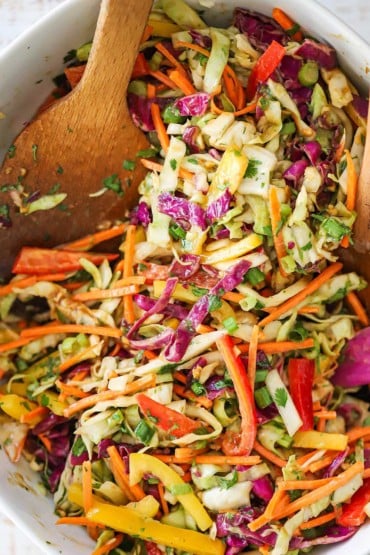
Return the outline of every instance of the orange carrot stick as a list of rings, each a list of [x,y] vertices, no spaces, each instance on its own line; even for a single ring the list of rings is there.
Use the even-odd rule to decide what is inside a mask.
[[[185,74],[186,76],[186,71],[184,67],[168,49],[160,42],[155,43],[155,47],[172,65],[180,72]]]
[[[72,396],[80,399],[85,398],[89,396],[89,393],[86,393],[76,386],[70,385],[65,383],[58,379],[55,383],[58,388],[61,392],[62,393],[67,396]]]
[[[169,71],[169,77],[176,85],[185,95],[191,95],[197,92],[195,88],[191,82],[188,78],[186,74],[176,69]]]
[[[0,353],[2,353],[14,350],[27,344],[31,342],[33,338],[25,338],[23,337],[9,342],[0,344]]]
[[[94,350],[94,346],[90,346],[73,355],[61,363],[58,368],[60,373],[64,372],[70,368],[83,361],[95,357]]]
[[[88,335],[98,335],[115,338],[121,338],[122,332],[117,328],[106,326],[93,326],[77,324],[57,324],[52,326],[36,326],[25,329],[21,331],[21,338],[34,338],[46,335],[53,334],[76,333],[84,333]]]
[[[110,289],[95,289],[85,292],[78,293],[73,296],[74,300],[83,302],[88,301],[109,299],[130,296],[130,297],[134,294],[138,293],[139,290],[136,284],[121,287],[117,287]],[[139,279],[137,281],[146,281],[138,276]],[[133,281],[136,281],[136,279],[133,275]]]
[[[273,237],[274,244],[279,266],[280,272],[285,278],[287,274],[282,264],[282,260],[286,255],[287,253],[283,238],[283,234],[281,229],[279,229],[281,226],[281,208],[279,199],[278,194],[278,188],[272,185],[269,189],[269,202],[270,214]]]
[[[320,526],[329,522],[335,519],[338,515],[338,510],[335,510],[320,516],[312,519],[302,524],[298,527],[302,530],[306,530]]]
[[[113,238],[118,237],[123,234],[127,227],[127,224],[122,224],[94,233],[72,242],[70,242],[65,244],[60,247],[66,250],[81,251],[89,250],[98,244],[105,241]]]
[[[363,306],[358,297],[352,290],[346,295],[345,299],[352,309],[357,316],[359,320],[365,327],[369,325],[370,321],[366,311]]]
[[[314,346],[314,341],[311,337],[307,339],[302,341],[297,342],[293,341],[276,341],[260,343],[258,345],[258,350],[260,350],[267,354],[273,354],[287,352],[295,350],[301,350],[311,348]],[[244,343],[237,346],[239,351],[243,353],[249,351],[249,343]]]
[[[124,261],[123,274],[124,278],[128,278],[133,275],[133,264],[135,252],[136,236],[136,225],[129,225],[127,229],[125,244],[124,249]],[[126,294],[123,299],[124,313],[124,317],[125,321],[129,324],[133,324],[135,321],[135,317],[134,304],[132,294]]]
[[[122,543],[123,539],[123,534],[118,534],[113,538],[111,539],[103,545],[99,547],[92,552],[92,555],[104,555],[110,552],[120,545]]]
[[[142,158],[140,161],[143,166],[151,171],[156,171],[160,173],[163,169],[163,165],[157,162],[150,160]],[[194,178],[194,174],[191,172],[183,168],[179,168],[179,175],[182,179],[186,179],[191,180]]]
[[[257,102],[253,102],[242,108],[233,112],[227,112],[218,107],[215,101],[213,96],[210,101],[210,107],[212,112],[217,114],[230,113],[231,113],[236,117],[249,113],[253,112],[255,111],[257,106]]]
[[[293,308],[316,290],[342,269],[343,263],[335,262],[323,270],[323,272],[315,278],[301,291],[280,305],[275,311],[264,318],[258,323],[261,327],[272,321],[278,318]]]
[[[346,205],[347,209],[351,211],[355,209],[358,177],[352,157],[349,151],[345,150],[347,166],[347,194]]]
[[[129,498],[133,501],[138,501],[144,498],[146,494],[142,489],[140,485],[130,486],[128,473],[126,471],[125,464],[118,451],[116,447],[113,445],[106,448],[110,459],[111,467],[113,473],[115,477],[119,477],[120,481],[124,483],[125,487],[129,493]]]
[[[364,427],[356,427],[351,430],[347,433],[348,437],[348,442],[350,443],[359,439],[363,437],[370,436],[370,426],[366,426]]]
[[[45,416],[49,413],[49,409],[46,407],[39,406],[25,414],[21,415],[20,422],[23,423],[35,425],[45,418]]]
[[[256,440],[255,441],[253,449],[263,457],[270,461],[277,466],[281,468],[286,466],[287,461],[283,459],[282,459],[267,449],[261,444]]]
[[[251,386],[252,391],[254,391],[255,379],[256,372],[257,354],[258,347],[259,327],[258,325],[254,325],[252,330],[251,337],[248,354],[248,375]]]
[[[288,15],[279,8],[273,8],[272,15],[273,18],[294,40],[299,42],[303,40],[303,34],[299,29],[299,25],[294,22]]]
[[[212,408],[212,404],[213,404],[211,400],[204,396],[198,396],[196,395],[191,391],[186,390],[184,386],[181,386],[177,384],[176,383],[173,387],[173,391],[180,397],[188,399],[208,409]]]
[[[168,504],[164,496],[164,487],[162,483],[158,483],[158,491],[160,502],[161,507],[163,512],[165,515],[169,514],[169,509]]]
[[[81,516],[68,516],[66,517],[60,517],[56,522],[57,525],[69,525],[86,526],[90,526],[92,521],[85,517]],[[105,528],[105,526],[97,523],[96,526],[103,529]]]
[[[112,400],[120,397],[121,396],[133,394],[137,392],[154,386],[156,382],[156,378],[154,375],[150,374],[136,380],[128,384],[123,391],[113,391],[109,390],[101,392],[79,400],[73,403],[62,412],[67,419],[76,413],[91,407],[100,402]]]
[[[168,135],[166,129],[165,125],[162,119],[159,105],[153,102],[150,107],[152,117],[154,126],[158,136],[158,139],[165,153],[168,149],[170,140]]]
[[[157,71],[150,71],[149,74],[156,79],[165,85],[166,85],[167,88],[172,89],[177,89],[178,85],[164,73],[159,70],[155,70]]]

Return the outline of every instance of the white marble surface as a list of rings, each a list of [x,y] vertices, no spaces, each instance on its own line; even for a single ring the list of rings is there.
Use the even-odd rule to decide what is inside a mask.
[[[0,0],[0,50],[4,47],[34,22],[63,1],[64,0]],[[349,25],[365,39],[369,42],[370,16],[370,9],[369,0],[326,0],[319,0],[322,4],[332,11]],[[0,555],[39,555],[39,549],[30,545],[29,541],[5,516],[0,513]],[[300,2],[309,0],[296,0]]]

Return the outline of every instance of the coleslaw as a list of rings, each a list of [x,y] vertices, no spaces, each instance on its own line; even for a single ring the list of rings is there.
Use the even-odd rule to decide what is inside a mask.
[[[24,455],[53,495],[59,525],[82,525],[96,542],[94,554],[161,553],[297,555],[314,547],[344,541],[355,533],[369,514],[370,490],[369,422],[366,390],[370,380],[368,360],[369,320],[358,293],[367,285],[359,274],[345,271],[336,251],[350,246],[355,214],[356,184],[364,150],[367,104],[337,64],[335,50],[309,36],[277,7],[270,18],[239,7],[229,28],[210,28],[198,13],[180,0],[162,0],[153,7],[127,93],[133,121],[149,136],[151,148],[122,163],[128,171],[142,163],[149,171],[139,188],[139,203],[122,221],[80,240],[52,249],[23,247],[13,267],[14,278],[0,289],[0,444],[15,464]],[[69,54],[65,74],[58,81],[59,93],[66,94],[81,80],[90,50],[90,42]],[[116,176],[108,176],[95,196],[111,189],[122,195],[124,186]],[[120,247],[107,254],[99,252],[97,245],[118,238]]]

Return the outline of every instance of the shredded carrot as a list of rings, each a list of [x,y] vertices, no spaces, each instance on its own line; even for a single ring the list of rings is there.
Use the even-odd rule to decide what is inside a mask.
[[[245,295],[231,291],[230,292],[226,292],[222,297],[225,301],[226,300],[233,302],[238,303],[245,298]]]
[[[154,27],[149,24],[147,24],[144,30],[141,40],[141,44],[145,42],[150,38],[152,34],[154,29],[152,28]]]
[[[56,385],[63,395],[68,396],[72,396],[80,399],[85,398],[89,396],[89,393],[83,391],[79,388],[77,386],[73,386],[65,383],[60,380],[56,380]]]
[[[357,185],[358,177],[354,163],[351,155],[349,151],[345,150],[346,159],[347,165],[347,193],[346,206],[349,211],[353,211],[355,209],[357,189]]]
[[[258,346],[258,350],[260,350],[267,354],[273,354],[287,352],[295,350],[301,350],[310,348],[314,347],[314,341],[311,337],[307,339],[302,341],[297,342],[293,341],[278,341],[259,343]],[[244,343],[237,346],[241,353],[249,352],[249,343]]]
[[[34,338],[46,335],[53,334],[76,333],[84,333],[88,335],[98,335],[115,338],[121,338],[122,332],[117,328],[106,326],[93,326],[77,324],[58,324],[51,326],[34,326],[21,331],[21,338]]]
[[[281,468],[286,466],[287,461],[283,459],[282,459],[267,449],[256,440],[255,441],[253,449],[263,457],[270,461],[277,466]]]
[[[63,286],[66,290],[70,291],[74,291],[88,284],[88,282],[76,282],[78,281],[74,282],[64,283]]]
[[[333,479],[330,477],[328,478],[319,479],[313,480],[291,480],[283,481],[279,482],[279,488],[286,491],[289,490],[313,490],[318,488],[329,483]]]
[[[261,458],[258,456],[233,456],[211,455],[199,455],[195,457],[195,462],[198,464],[209,464],[222,465],[226,464],[231,465],[235,465],[252,466],[261,463]]]
[[[318,471],[323,469],[330,465],[337,454],[337,453],[333,454],[330,454],[325,456],[319,460],[315,461],[308,465],[307,470],[312,473],[316,473]]]
[[[357,316],[360,322],[365,326],[369,326],[370,322],[368,315],[361,302],[355,292],[351,291],[346,294],[345,299],[352,309]]]
[[[81,381],[86,378],[89,373],[90,373],[88,369],[84,369],[86,370],[81,370],[79,371],[70,378],[70,381],[76,381],[74,382]],[[59,368],[60,370],[60,367]]]
[[[370,426],[366,426],[364,427],[356,427],[351,430],[347,433],[348,437],[348,442],[350,443],[359,439],[366,436],[370,436]]]
[[[322,409],[314,413],[314,416],[318,418],[328,420],[335,419],[337,415],[336,411],[334,410],[332,411],[324,409]]]
[[[279,306],[275,311],[264,318],[260,321],[259,325],[264,326],[268,323],[275,320],[293,308],[316,290],[342,269],[343,263],[335,262],[326,268],[302,290]]]
[[[146,494],[144,492],[139,484],[133,485],[135,486],[130,486],[128,472],[127,474],[125,464],[118,451],[115,445],[107,447],[107,451],[110,459],[111,469],[115,477],[117,482],[121,488],[121,483],[124,484],[124,493],[127,489],[128,497],[133,501],[138,501],[144,498]],[[117,480],[118,477],[119,483]]]
[[[320,526],[329,522],[335,519],[338,515],[338,510],[335,510],[320,516],[312,519],[302,524],[298,527],[302,530],[306,530]]]
[[[166,128],[161,116],[161,113],[159,105],[153,102],[150,107],[152,117],[155,130],[156,130],[160,144],[165,153],[168,149],[170,140],[166,130]]]
[[[173,378],[183,384],[186,385],[187,381],[187,379],[185,375],[179,371],[175,371],[173,374]]]
[[[84,251],[89,250],[98,244],[105,241],[119,236],[123,234],[127,227],[127,224],[121,224],[110,228],[94,233],[72,242],[67,243],[61,246],[65,250],[80,251]]]
[[[312,458],[316,456],[318,453],[322,453],[322,451],[320,450],[314,450],[312,451],[307,453],[297,458],[297,463],[300,465],[302,465],[308,461]]]
[[[144,355],[148,360],[152,360],[158,357],[157,356],[154,352],[153,352],[149,350],[145,349],[147,350],[144,350]]]
[[[155,98],[156,94],[156,88],[152,83],[148,83],[147,86],[147,95],[148,99],[152,99]]]
[[[52,452],[52,444],[50,439],[44,434],[38,434],[38,437],[42,443],[43,443],[47,451],[50,453]]]
[[[85,70],[86,64],[81,65],[69,67],[65,68],[64,73],[72,89],[74,89],[80,81],[81,80]]]
[[[362,462],[358,461],[343,472],[336,476],[330,478],[329,482],[316,489],[309,492],[292,502],[287,506],[277,510],[274,514],[266,516],[263,514],[256,520],[251,522],[248,526],[250,530],[255,531],[271,520],[278,520],[286,517],[298,511],[299,510],[312,504],[326,496],[328,496],[340,487],[349,482],[352,478],[358,474],[363,473],[364,467]]]
[[[49,274],[29,276],[19,279],[12,281],[6,285],[0,287],[0,297],[7,295],[11,293],[16,289],[23,289],[31,286],[40,281],[63,281],[69,278],[68,274],[64,273],[57,273],[53,274]]]
[[[227,64],[223,72],[223,81],[226,93],[229,99],[236,108],[236,111],[242,110],[245,106],[246,98],[246,94],[244,89],[234,70]]]
[[[204,324],[199,324],[196,329],[197,333],[201,334],[205,334],[210,332],[215,331],[215,330],[216,329],[211,326]]]
[[[147,159],[142,158],[140,161],[143,166],[151,171],[156,171],[161,172],[163,168],[163,165],[157,162]],[[194,178],[194,174],[191,172],[183,168],[179,168],[179,176],[183,179],[191,180]]]
[[[92,552],[92,555],[104,555],[108,553],[113,550],[121,544],[123,540],[123,534],[118,534],[113,538],[111,539],[103,545],[99,547]]]
[[[86,526],[90,526],[92,521],[85,517],[79,516],[69,516],[67,517],[60,517],[56,522],[57,525],[69,525]],[[96,526],[103,529],[105,528],[105,526],[101,524],[96,523]]]
[[[154,70],[156,71],[150,71],[149,74],[156,79],[165,85],[166,85],[167,88],[172,89],[176,89],[178,88],[177,84],[164,73],[163,72],[159,70]]]
[[[20,422],[23,423],[30,424],[34,425],[39,422],[49,413],[49,409],[46,407],[39,406],[34,409],[23,415],[21,415]]]
[[[67,359],[62,362],[59,366],[59,372],[62,373],[79,363],[90,358],[95,357],[94,350],[94,346],[90,346],[73,355]]]
[[[158,487],[157,485],[160,502],[160,503],[162,510],[165,515],[169,514],[169,511],[168,504],[164,496],[164,487],[162,483],[158,483]]]
[[[156,382],[156,378],[155,375],[149,374],[128,384],[123,391],[115,391],[107,390],[96,394],[90,395],[73,403],[62,412],[67,419],[74,414],[95,405],[99,402],[107,401],[115,399],[125,395],[131,395],[140,391],[154,386]]]
[[[176,40],[174,44],[175,48],[185,48],[196,51],[197,52],[202,54],[207,57],[209,57],[211,52],[197,44],[184,41],[178,41]]]
[[[175,456],[179,458],[193,458],[198,455],[202,455],[207,452],[208,448],[194,449],[196,448],[186,447],[175,448]]]
[[[243,108],[239,110],[237,110],[233,112],[229,112],[225,111],[218,107],[215,101],[215,97],[213,96],[210,101],[210,107],[212,112],[218,114],[230,113],[234,115],[234,117],[237,117],[245,114],[250,113],[255,111],[257,106],[257,102],[253,102],[247,105]]]
[[[284,12],[279,8],[275,7],[272,11],[272,17],[294,40],[299,42],[303,40],[303,33],[299,30],[299,26]]]
[[[259,332],[259,325],[254,325],[252,329],[251,338],[249,346],[248,355],[248,375],[251,386],[252,391],[254,391],[255,380],[257,359],[258,344]]]
[[[18,338],[20,339],[13,340],[9,342],[0,344],[0,353],[2,353],[17,349],[22,346],[26,345],[32,341],[32,338]]]
[[[269,189],[269,203],[271,223],[274,244],[279,266],[280,272],[284,278],[288,276],[282,264],[282,260],[287,254],[286,248],[284,242],[283,235],[281,227],[281,208],[279,199],[278,194],[278,190],[276,186],[271,186]]]
[[[261,555],[269,555],[270,551],[270,545],[266,544],[263,545],[258,547],[258,551],[259,551]]]
[[[92,508],[93,502],[92,476],[92,468],[91,461],[89,460],[83,462],[82,467],[82,484],[83,500],[83,504],[84,512],[86,513]]]
[[[124,258],[123,277],[128,278],[134,275],[133,265],[135,253],[136,235],[136,225],[129,225],[127,229],[125,242],[124,247]],[[135,317],[134,304],[132,294],[128,294],[126,293],[123,299],[124,313],[124,317],[125,321],[129,324],[133,324],[135,321]]]
[[[121,287],[115,287],[111,289],[95,289],[85,292],[78,293],[73,296],[73,300],[79,301],[86,302],[84,301],[99,300],[126,297],[126,296],[130,297],[134,294],[138,293],[139,289],[138,289],[137,285],[134,284]],[[144,279],[140,276],[133,276],[132,281],[137,282],[145,282],[145,277]]]
[[[197,92],[195,88],[185,73],[175,69],[170,71],[169,72],[169,77],[176,85],[185,95],[191,95]]]
[[[285,490],[280,487],[280,483],[278,483],[278,487],[276,488],[274,493],[267,505],[264,514],[265,517],[274,514],[277,508],[287,505],[289,502],[289,497]]]
[[[185,74],[186,76],[186,71],[184,67],[168,49],[160,42],[155,43],[155,47],[172,65],[180,72]]]
[[[180,397],[188,399],[204,407],[205,408],[209,409],[213,406],[212,400],[211,400],[204,396],[199,396],[195,395],[192,391],[188,391],[185,387],[177,384],[176,383],[173,387],[173,389],[174,393]]]

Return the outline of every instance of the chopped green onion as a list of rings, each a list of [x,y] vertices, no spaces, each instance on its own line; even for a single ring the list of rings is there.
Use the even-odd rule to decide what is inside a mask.
[[[254,393],[255,401],[259,408],[263,409],[269,406],[273,401],[273,400],[269,392],[265,386],[263,386],[255,391]]]
[[[202,384],[198,381],[193,381],[191,385],[191,389],[195,395],[200,396],[205,394],[206,393],[206,389],[203,384]]]
[[[172,104],[170,104],[166,106],[162,113],[163,122],[168,124],[171,123],[184,123],[186,120],[186,118],[180,115],[180,113],[179,109]]]
[[[264,273],[259,269],[259,268],[255,267],[254,268],[250,268],[245,275],[245,280],[251,284],[253,286],[254,286],[264,281],[265,277]]]
[[[229,317],[224,320],[223,321],[222,323],[224,327],[228,332],[230,334],[231,334],[237,330],[239,326],[238,325],[234,317]]]
[[[184,239],[185,239],[186,235],[186,231],[179,225],[176,223],[170,223],[169,228],[169,232],[173,239],[177,240]]]
[[[255,383],[263,383],[265,380],[268,373],[268,370],[257,370],[255,376]]]
[[[319,71],[318,64],[313,61],[308,61],[301,67],[298,73],[298,79],[300,83],[304,86],[310,87],[314,85],[318,81],[319,75]]]
[[[147,446],[150,442],[155,432],[147,423],[145,420],[140,420],[136,427],[134,431],[135,436],[140,440]]]

